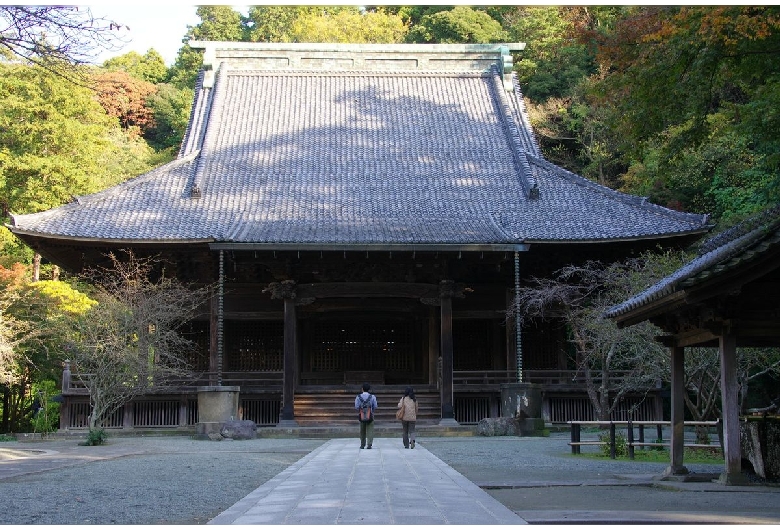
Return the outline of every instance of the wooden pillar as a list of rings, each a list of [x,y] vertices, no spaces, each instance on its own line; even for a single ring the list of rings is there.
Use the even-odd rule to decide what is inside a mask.
[[[739,421],[738,390],[736,371],[736,335],[728,331],[720,336],[719,342],[721,371],[721,386],[723,425],[723,443],[725,462],[725,471],[720,478],[721,482],[728,484],[740,483],[744,481],[741,470],[740,428]]]
[[[61,386],[63,396],[63,400],[60,407],[60,424],[59,428],[66,431],[70,425],[70,416],[71,398],[69,394],[71,385],[71,369],[69,360],[65,360],[64,362]],[[3,422],[5,427],[6,423],[5,413],[10,408],[4,403],[4,415]]]
[[[684,347],[674,346],[671,350],[671,429],[670,452],[670,467],[666,470],[665,475],[686,475],[688,471],[683,464],[684,438]]]
[[[283,421],[294,421],[294,402],[295,380],[296,341],[297,327],[297,317],[294,299],[287,296],[284,300],[284,347],[283,362],[284,366],[283,383],[283,389],[281,419]]]
[[[272,299],[280,299],[284,301],[283,374],[282,405],[278,426],[297,426],[294,416],[294,398],[296,378],[297,338],[296,283],[290,279],[279,283],[272,283],[263,292],[270,292]]]
[[[440,346],[441,350],[441,374],[442,380],[440,392],[441,398],[441,417],[440,424],[452,424],[457,425],[454,415],[453,396],[453,376],[454,358],[452,328],[452,299],[455,294],[454,282],[446,280],[440,283],[441,320]]]
[[[440,388],[439,379],[439,370],[438,362],[440,349],[439,330],[435,309],[432,306],[429,311],[428,326],[428,377],[429,385]]]

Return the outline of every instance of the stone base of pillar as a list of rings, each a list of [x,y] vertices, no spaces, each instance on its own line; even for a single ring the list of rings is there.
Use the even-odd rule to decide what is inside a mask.
[[[664,471],[659,480],[682,480],[689,475],[689,470],[684,466],[679,467],[675,467],[669,466]]]
[[[195,437],[199,439],[207,438],[211,435],[215,435],[219,434],[223,426],[223,422],[198,422],[195,426]]]
[[[299,425],[296,420],[292,419],[280,419],[278,423],[277,422],[276,427],[283,428],[288,428],[299,427]]]
[[[443,426],[460,426],[460,424],[453,418],[442,418],[438,423],[438,425]]]
[[[717,482],[724,485],[747,485],[752,484],[748,476],[741,472],[733,473],[723,471],[718,478]]]
[[[525,418],[527,419],[517,420],[518,428],[518,436],[537,437],[549,436],[549,432],[545,428],[545,421],[541,418]]]

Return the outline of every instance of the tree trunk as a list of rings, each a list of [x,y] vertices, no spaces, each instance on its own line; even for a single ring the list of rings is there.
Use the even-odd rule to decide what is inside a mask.
[[[39,281],[40,277],[40,273],[41,255],[36,252],[33,257],[33,270],[32,277],[33,275],[32,281],[35,282]]]

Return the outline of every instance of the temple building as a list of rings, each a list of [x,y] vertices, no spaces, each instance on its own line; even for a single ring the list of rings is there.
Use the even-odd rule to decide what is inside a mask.
[[[533,132],[512,67],[512,55],[524,45],[377,45],[190,42],[190,46],[206,50],[189,123],[177,160],[113,187],[45,212],[13,216],[9,229],[49,261],[73,272],[107,263],[106,253],[130,248],[138,255],[162,256],[182,281],[216,285],[209,310],[190,327],[202,348],[192,355],[203,384],[240,386],[242,415],[261,424],[355,421],[351,402],[361,382],[370,382],[378,396],[398,396],[407,385],[414,386],[421,403],[420,421],[470,423],[498,414],[501,383],[524,381],[542,384],[545,420],[587,419],[592,412],[568,357],[565,330],[552,324],[521,329],[507,316],[516,288],[527,278],[546,275],[567,264],[589,259],[618,260],[660,246],[684,247],[710,229],[705,216],[674,211],[594,183],[545,160]],[[194,422],[192,391],[184,387],[176,396],[155,396],[135,407],[170,407],[175,426]],[[75,390],[67,395],[71,428],[86,398]],[[141,425],[141,414],[125,410],[123,424]],[[642,414],[657,417],[656,403]]]

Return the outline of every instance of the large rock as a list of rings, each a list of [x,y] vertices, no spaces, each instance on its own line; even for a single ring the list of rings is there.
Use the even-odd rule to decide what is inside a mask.
[[[220,434],[223,438],[236,440],[253,439],[257,437],[257,429],[255,421],[245,420],[229,420],[224,422],[220,431]]]
[[[518,423],[514,418],[506,417],[501,417],[497,418],[484,418],[477,424],[477,434],[483,436],[516,436],[519,432]]]

